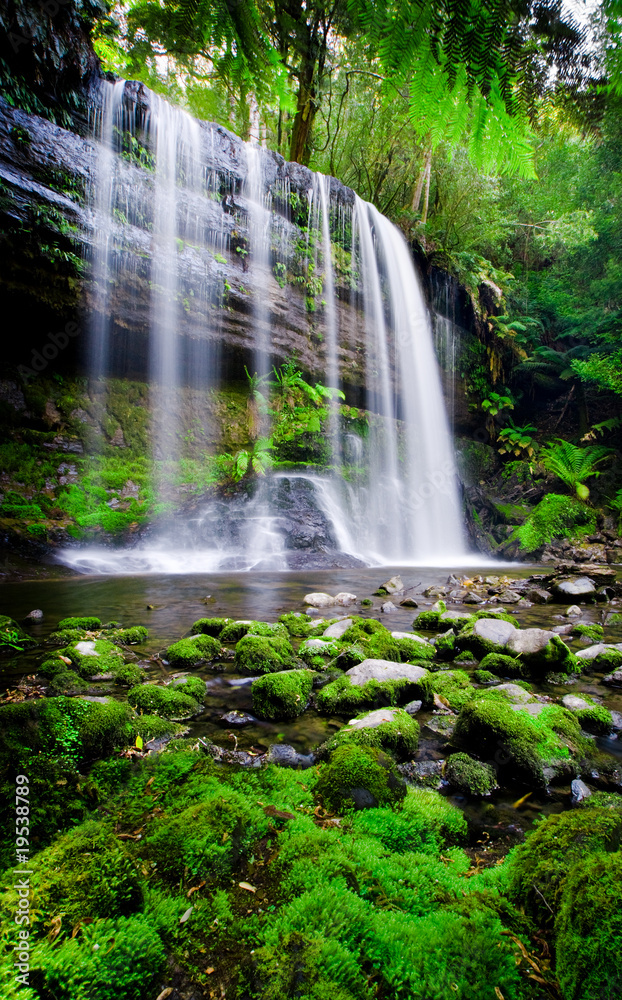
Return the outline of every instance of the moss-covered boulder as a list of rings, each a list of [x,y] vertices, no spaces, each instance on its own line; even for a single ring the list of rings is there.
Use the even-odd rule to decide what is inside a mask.
[[[72,629],[76,629],[88,631],[98,630],[102,628],[102,622],[98,617],[90,616],[83,616],[81,617],[68,617],[60,621],[57,625],[57,630]]]
[[[108,675],[112,678],[115,674],[124,664],[123,656],[114,643],[104,639],[85,639],[69,644],[57,654],[70,660],[71,666],[82,678],[89,678]]]
[[[230,621],[225,625],[220,633],[219,638],[220,642],[224,644],[236,644],[242,637],[246,635],[253,624],[253,620],[236,620]]]
[[[254,680],[251,689],[254,713],[261,718],[271,720],[281,719],[286,720],[296,718],[304,712],[308,704],[313,684],[313,671],[295,669],[267,674]]]
[[[619,851],[622,840],[622,814],[619,810],[596,806],[566,812],[548,817],[537,826],[524,843],[513,852],[508,862],[508,891],[511,898],[521,905],[540,927],[553,924],[558,914],[567,880],[575,865],[581,865],[590,855]]]
[[[596,657],[592,659],[592,667],[600,672],[616,671],[622,664],[622,650],[611,646],[606,646]]]
[[[343,745],[353,745],[376,748],[388,751],[402,759],[411,757],[417,750],[419,738],[419,725],[408,713],[399,708],[382,708],[357,716],[324,744],[322,750],[329,753]]]
[[[349,669],[346,674],[323,687],[316,695],[316,703],[319,711],[328,714],[343,714],[360,711],[366,708],[389,706],[407,702],[422,695],[422,682],[428,675],[428,671],[420,665],[400,664],[389,661],[367,660]]]
[[[267,622],[253,621],[246,635],[256,635],[269,637],[278,636],[286,640],[289,640],[289,633],[285,625],[280,622],[271,623]]]
[[[496,618],[482,618],[476,620],[461,631],[456,638],[455,643],[456,649],[461,652],[468,651],[478,659],[483,659],[488,653],[504,653],[509,639],[517,630],[511,622]]]
[[[207,685],[205,681],[199,677],[195,676],[183,676],[174,678],[171,682],[171,686],[185,694],[195,699],[200,702],[205,697],[207,690]]]
[[[476,760],[464,753],[457,753],[451,755],[447,761],[445,768],[444,777],[452,787],[466,795],[473,797],[481,797],[488,796],[499,787],[497,782],[496,771],[491,765]]]
[[[520,678],[528,676],[529,672],[525,664],[521,659],[513,657],[503,653],[488,653],[481,661],[479,665],[480,670],[490,671],[502,677]]]
[[[188,669],[201,663],[213,661],[221,655],[221,645],[219,641],[207,634],[199,634],[179,641],[169,646],[165,652],[164,657],[173,668]]]
[[[487,669],[483,669],[481,667],[473,671],[472,678],[478,684],[485,686],[490,686],[500,684],[500,677],[496,674]]]
[[[106,637],[116,644],[123,646],[140,644],[148,639],[148,631],[146,627],[142,626],[132,626],[132,627],[107,630]]]
[[[226,625],[230,623],[231,619],[219,617],[210,618],[204,617],[194,622],[191,628],[192,633],[199,633],[218,638]]]
[[[288,640],[276,635],[271,637],[247,634],[237,642],[235,652],[235,664],[237,669],[248,675],[257,675],[280,671],[296,667],[296,659],[294,651]]]
[[[556,973],[563,996],[569,1000],[608,1000],[622,995],[622,966],[620,962],[620,952],[622,945],[622,911],[619,904],[622,894],[622,854],[618,851],[614,853],[602,852],[591,855],[573,866],[564,886],[556,928]]]
[[[298,650],[298,657],[310,667],[316,670],[323,670],[342,650],[341,643],[328,639],[325,640],[319,637],[313,637],[305,640],[300,646]]]
[[[197,713],[200,707],[197,699],[185,693],[180,688],[172,686],[161,686],[154,684],[145,684],[138,687],[132,688],[128,693],[128,702],[136,709],[161,716],[167,719],[178,720],[189,718]]]
[[[454,711],[459,711],[474,695],[475,689],[471,683],[469,674],[462,670],[457,669],[429,673],[421,682],[420,689],[424,704],[430,707],[439,701]]]
[[[294,637],[305,638],[311,633],[311,629],[317,624],[317,621],[307,614],[300,612],[295,612],[291,613],[286,613],[280,616],[278,620],[287,628],[289,634]]]
[[[0,616],[0,654],[5,653],[11,654],[37,645],[36,640],[31,637],[20,625],[8,616]]]
[[[72,628],[54,631],[48,636],[47,645],[54,645],[63,646],[80,640],[86,638],[87,630]]]
[[[505,649],[509,655],[520,657],[534,675],[551,671],[568,675],[580,672],[580,665],[575,656],[559,635],[544,629],[531,628],[516,630],[508,639]]]
[[[76,764],[102,757],[128,745],[132,741],[130,723],[133,714],[128,705],[111,699],[105,702],[92,702],[81,699],[60,696],[0,706],[0,761],[7,766],[24,768],[33,755],[41,754],[51,759],[65,759]]]
[[[401,662],[403,658],[399,642],[384,625],[374,619],[353,618],[353,624],[340,636],[343,646],[354,646],[363,650],[365,658],[373,658]]]
[[[317,792],[326,808],[337,811],[348,809],[362,809],[377,806],[394,805],[403,800],[406,794],[406,786],[399,774],[391,757],[382,751],[374,748],[351,745],[344,745],[335,750],[329,762],[323,765],[320,771],[316,787]]]
[[[480,694],[465,704],[460,713],[454,733],[454,741],[498,766],[499,780],[505,783],[544,788],[553,780],[568,780],[578,774],[579,764],[590,752],[590,742],[581,735],[580,726],[572,714],[559,706],[534,702],[529,699],[527,704],[520,705],[505,699],[497,688]]]
[[[611,712],[602,705],[596,702],[588,695],[579,696],[573,695],[566,695],[562,700],[563,705],[576,716],[582,729],[595,735],[606,735],[611,732],[613,725]]]

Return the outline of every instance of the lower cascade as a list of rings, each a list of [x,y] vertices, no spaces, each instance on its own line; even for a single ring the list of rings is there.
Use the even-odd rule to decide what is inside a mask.
[[[335,181],[237,138],[219,126],[194,120],[137,84],[103,82],[93,106],[93,131],[96,148],[90,196],[91,254],[89,368],[92,385],[102,384],[110,375],[132,376],[139,360],[149,381],[149,416],[156,515],[147,529],[124,548],[88,546],[63,549],[59,561],[85,572],[209,572],[223,570],[323,568],[366,564],[455,565],[466,558],[454,455],[429,316],[408,246],[398,229],[369,204]],[[220,390],[226,381],[244,385],[248,395],[248,439],[233,458],[238,486],[185,500],[173,491],[180,465],[189,454],[196,426],[206,432],[204,413],[195,401]],[[302,393],[310,409],[291,403]]]

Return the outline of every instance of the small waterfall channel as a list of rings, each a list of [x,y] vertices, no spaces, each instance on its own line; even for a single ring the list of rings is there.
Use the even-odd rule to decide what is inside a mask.
[[[128,371],[139,353],[150,385],[148,399],[154,494],[160,510],[170,507],[131,548],[77,547],[63,552],[61,560],[86,572],[207,572],[240,569],[285,569],[337,565],[450,565],[466,559],[452,441],[443,399],[432,327],[408,246],[398,229],[373,207],[330,178],[295,165],[210,123],[198,122],[137,83],[104,83],[92,113],[97,168],[92,172],[91,209],[92,240],[89,362],[92,381],[103,380],[115,370]],[[244,359],[258,386],[290,355],[292,329],[300,345],[299,367],[334,392],[326,404],[324,463],[268,469],[253,488],[228,497],[216,494],[172,511],[170,502],[190,425],[199,420],[184,396],[188,386],[204,395],[220,388],[231,358]],[[336,390],[356,397],[356,410]],[[272,430],[259,412],[264,436]],[[133,328],[139,347],[129,345]]]

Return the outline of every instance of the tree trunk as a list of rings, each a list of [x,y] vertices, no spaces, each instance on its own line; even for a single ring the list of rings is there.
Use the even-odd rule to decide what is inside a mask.
[[[313,124],[317,109],[315,101],[315,88],[313,82],[313,66],[310,66],[310,73],[305,69],[304,76],[301,72],[300,86],[298,93],[296,114],[294,120],[292,132],[289,159],[294,162],[308,164],[310,157],[309,141]]]
[[[432,153],[430,149],[427,155],[426,172],[426,178],[424,202],[421,220],[422,224],[425,224],[427,220],[428,209],[429,205],[430,183],[431,179],[431,163]]]

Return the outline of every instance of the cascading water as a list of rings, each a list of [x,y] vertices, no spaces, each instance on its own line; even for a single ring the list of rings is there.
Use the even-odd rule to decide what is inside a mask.
[[[119,332],[129,324],[127,301],[144,315],[154,487],[160,501],[177,496],[176,509],[158,517],[145,536],[131,547],[112,549],[77,548],[64,552],[62,560],[88,572],[197,571],[261,568],[282,569],[333,565],[455,563],[465,556],[452,447],[429,320],[408,247],[398,230],[381,213],[326,177],[283,162],[257,145],[244,144],[217,126],[197,122],[149,92],[107,84],[101,106],[99,153],[92,199],[94,228],[92,376],[106,375],[112,353],[122,376],[129,371],[129,353]],[[329,390],[346,389],[354,378],[364,410],[325,400],[325,465],[268,472],[254,487],[184,505],[174,487],[176,464],[184,457],[187,442],[199,434],[209,439],[202,402],[226,380],[228,359],[222,343],[223,324],[239,338],[241,358],[265,387],[273,365],[285,362],[284,331],[293,321],[309,329],[299,342]],[[256,412],[249,433],[248,455],[272,430],[265,412]],[[250,321],[252,337],[243,340],[230,316],[232,295]],[[148,305],[134,291],[139,273],[148,276]],[[296,304],[305,293],[306,315]],[[304,259],[296,273],[296,254]]]

